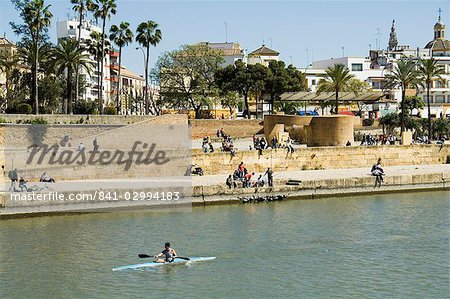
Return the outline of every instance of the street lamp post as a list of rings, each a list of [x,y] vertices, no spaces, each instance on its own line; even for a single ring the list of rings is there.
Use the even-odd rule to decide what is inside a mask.
[[[312,67],[312,63],[310,64],[308,64],[305,68],[304,72],[305,76],[305,91],[307,92],[309,91],[308,84],[307,74],[307,70],[311,65]],[[306,117],[307,109],[307,101],[305,101],[305,108],[304,113],[305,111],[305,115]]]
[[[143,64],[144,66],[144,70],[146,66],[146,55],[144,49],[141,47],[137,47],[134,49],[138,50],[140,49],[142,51],[144,64]],[[148,93],[148,87],[146,83],[144,88],[144,100],[146,104],[148,100],[147,101]],[[146,82],[147,82],[147,77],[145,81]]]

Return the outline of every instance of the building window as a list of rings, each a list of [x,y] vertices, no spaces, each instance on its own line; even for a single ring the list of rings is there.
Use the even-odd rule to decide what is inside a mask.
[[[445,97],[442,95],[436,95],[435,98],[435,103],[442,104],[440,103],[444,103],[444,101]]]
[[[432,96],[430,96],[430,103],[434,103],[434,97]],[[425,97],[426,99],[426,96]]]
[[[442,82],[440,81],[436,81],[435,87],[438,88],[442,88]]]
[[[353,64],[351,65],[352,71],[363,71],[363,65],[361,64]]]
[[[316,85],[316,80],[314,78],[312,81],[312,85]]]
[[[73,30],[74,28],[71,24],[69,27],[70,30]]]
[[[450,105],[450,95],[448,95],[447,98],[447,103],[449,103]]]

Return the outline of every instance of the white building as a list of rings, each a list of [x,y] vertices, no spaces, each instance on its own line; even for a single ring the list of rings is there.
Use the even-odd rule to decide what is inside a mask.
[[[279,61],[279,55],[280,53],[269,48],[264,45],[261,46],[261,47],[252,52],[248,54],[247,61],[247,63],[253,65],[258,63],[263,65],[267,67],[268,66],[270,61]]]
[[[80,97],[90,101],[98,100],[99,96],[99,90],[100,86],[97,85],[98,76],[102,76],[97,71],[96,66],[90,75],[83,69],[80,73],[80,77],[86,81],[86,91],[84,95],[79,95]],[[62,39],[69,38],[78,39],[80,31],[79,30],[79,21],[75,19],[67,20],[57,22],[57,34],[58,44]],[[111,102],[110,96],[111,86],[110,63],[110,55],[105,55],[104,67],[103,72],[104,72],[103,85],[103,98],[105,105]],[[81,29],[81,42],[85,44],[91,39],[91,33],[96,32],[101,33],[101,28],[94,25],[89,21],[84,21]],[[94,56],[91,56],[92,60],[95,62]],[[111,55],[115,54],[113,51]]]
[[[223,64],[223,68],[229,65],[234,65],[236,61],[240,61],[244,62],[244,59],[245,55],[244,50],[239,43],[233,42],[218,43],[214,42],[200,42],[194,45],[201,46],[207,46],[212,49],[220,51],[225,61]]]

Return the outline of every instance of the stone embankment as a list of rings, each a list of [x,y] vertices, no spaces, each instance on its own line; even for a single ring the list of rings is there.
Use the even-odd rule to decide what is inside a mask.
[[[230,202],[240,202],[238,197],[269,194],[287,194],[289,198],[308,199],[336,196],[346,196],[370,194],[432,190],[450,190],[450,164],[439,164],[435,165],[412,165],[383,167],[385,171],[384,182],[380,188],[374,188],[375,177],[371,175],[369,168],[336,169],[274,172],[274,187],[252,188],[241,188],[231,189],[225,185],[226,175],[217,175],[194,177],[193,182],[193,203],[197,205]],[[296,181],[298,185],[287,185],[287,181]]]

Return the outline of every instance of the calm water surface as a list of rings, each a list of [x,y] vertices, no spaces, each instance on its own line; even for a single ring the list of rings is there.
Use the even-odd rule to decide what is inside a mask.
[[[122,213],[48,217],[0,221],[0,298],[157,298],[162,297],[193,298],[257,298],[280,297],[319,298],[450,298],[450,243],[450,192],[435,192],[397,195],[389,195],[308,201],[292,201],[277,203],[196,208],[190,213]],[[136,253],[154,254],[160,251],[164,241],[170,241],[180,254],[186,256],[216,256],[218,260],[186,266],[169,266],[151,270],[124,272],[112,272],[112,267],[140,262]]]

